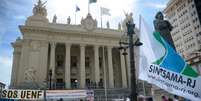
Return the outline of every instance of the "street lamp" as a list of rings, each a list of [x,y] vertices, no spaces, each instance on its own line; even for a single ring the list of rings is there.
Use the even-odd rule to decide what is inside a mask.
[[[49,73],[49,89],[53,88],[52,87],[52,83],[51,85],[52,81],[52,70],[50,68]]]
[[[132,80],[131,85],[131,89],[130,100],[133,101],[137,101],[137,93],[136,86],[137,88],[136,83],[136,75],[135,66],[134,51],[134,46],[141,46],[142,44],[139,39],[139,37],[134,43],[133,40],[133,34],[135,34],[134,30],[135,26],[135,24],[130,21],[129,20],[126,24],[127,28],[127,35],[129,40],[127,41],[129,42],[122,42],[121,39],[119,43],[120,45],[119,49],[122,50],[122,49],[124,50],[123,55],[127,55],[126,51],[127,47],[129,49],[130,57],[130,66],[131,82]]]

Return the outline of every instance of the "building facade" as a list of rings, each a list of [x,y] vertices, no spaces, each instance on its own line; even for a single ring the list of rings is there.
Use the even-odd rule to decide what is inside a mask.
[[[194,67],[195,70],[198,71],[198,72],[201,76],[201,52],[195,52],[191,54],[185,56],[186,60],[188,63],[189,64]]]
[[[168,20],[169,20],[173,27],[173,29],[171,33],[174,43],[175,46],[178,53],[185,58],[186,61],[191,65],[200,73],[200,69],[201,69],[200,65],[201,63],[201,59],[199,55],[194,55],[201,53],[201,1],[199,0],[170,0],[165,9],[164,12],[165,13]]]
[[[165,14],[167,19],[169,20],[173,27],[173,29],[171,33],[177,52],[181,55],[189,54],[190,53],[201,50],[201,18],[200,20],[201,12],[201,8],[200,10],[201,5],[201,1],[199,0],[170,0],[166,7],[164,11]]]
[[[70,19],[67,24],[60,24],[56,22],[56,17],[53,18],[53,22],[51,24],[46,17],[47,13],[46,9],[40,0],[39,0],[38,4],[33,8],[33,15],[27,18],[25,25],[20,25],[19,27],[22,34],[22,38],[18,38],[12,45],[14,49],[13,56],[13,62],[11,82],[11,88],[42,88],[63,89],[72,89],[76,88],[83,89],[90,87],[96,87],[103,88],[106,86],[111,89],[116,88],[129,88],[129,75],[126,64],[128,56],[124,57],[119,49],[119,41],[123,34],[123,31],[119,30],[115,30],[107,28],[98,28],[96,19],[93,19],[89,13],[85,18],[81,20],[81,24],[75,25],[70,24]]]

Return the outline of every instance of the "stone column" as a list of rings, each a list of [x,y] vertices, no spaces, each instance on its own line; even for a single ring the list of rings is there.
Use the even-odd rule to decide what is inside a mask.
[[[96,84],[98,84],[100,80],[100,74],[99,61],[99,46],[94,46],[94,58],[95,64],[94,63],[95,67],[94,71],[95,69],[94,74],[95,74],[94,77],[95,75],[95,80]]]
[[[18,71],[17,73],[18,69],[19,65],[18,67],[19,62],[18,64],[20,57],[20,53],[15,52],[15,51],[14,49],[13,58],[12,70],[11,81],[11,87],[15,86],[17,79],[18,78],[17,75]]]
[[[44,80],[48,80],[47,77],[48,73],[47,68],[48,64],[47,66],[48,62],[48,44],[49,46],[48,42],[45,42],[41,41],[40,54],[39,58],[40,57],[39,59],[41,60],[39,61],[40,65],[41,71],[39,71],[39,75],[40,75],[39,79],[42,84],[44,82]]]
[[[11,81],[11,85],[9,86],[14,87],[15,87],[17,83],[17,79],[20,78],[18,76],[19,74],[18,73],[20,61],[21,51],[21,46],[19,45],[15,42],[16,43],[12,43],[13,49],[14,47],[13,58],[12,70]]]
[[[122,81],[122,86],[123,88],[127,88],[127,76],[126,73],[127,75],[126,70],[125,61],[125,57],[126,56],[122,55],[123,51],[121,49],[120,54],[121,67]]]
[[[70,66],[71,62],[70,61],[71,57],[70,52],[71,48],[71,44],[67,43],[65,44],[66,48],[66,52],[65,65],[65,87],[69,89],[71,88],[71,71]]]
[[[29,60],[29,44],[30,44],[29,40],[24,39],[22,42],[22,50],[20,60],[20,66],[18,71],[20,72],[18,72],[19,78],[18,76],[17,83],[19,84],[23,82],[24,82],[25,78],[24,74],[26,70],[29,66],[28,62]]]
[[[85,69],[85,45],[80,45],[80,81],[79,82],[80,88],[85,88],[85,80],[86,76]]]
[[[109,80],[109,88],[114,88],[114,83],[113,70],[112,56],[112,47],[108,46],[110,47],[107,47],[108,61],[108,66]]]
[[[52,42],[51,44],[51,48],[50,61],[50,68],[52,71],[52,83],[53,81],[52,85],[54,83],[55,77],[55,55],[56,43]]]
[[[128,55],[126,55],[126,65],[127,63],[126,67],[127,66],[126,70],[127,68],[127,77],[128,83],[128,87],[131,88],[131,80],[130,67],[130,57],[129,50],[127,50]]]

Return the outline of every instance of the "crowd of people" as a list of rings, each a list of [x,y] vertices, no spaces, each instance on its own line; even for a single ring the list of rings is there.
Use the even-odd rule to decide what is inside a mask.
[[[88,80],[90,81],[86,81],[86,88],[91,89],[103,89],[104,88],[103,83],[103,81],[101,79],[98,83]]]
[[[169,98],[165,96],[163,96],[161,97],[162,101],[192,101],[187,99],[182,98],[178,98],[180,97],[176,95],[175,94],[173,98],[169,97]]]

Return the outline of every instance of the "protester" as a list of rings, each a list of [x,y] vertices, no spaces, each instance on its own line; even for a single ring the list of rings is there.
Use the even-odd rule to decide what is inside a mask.
[[[164,96],[160,97],[162,98],[162,101],[168,101],[168,99]]]
[[[56,101],[63,101],[63,99],[61,98],[58,100]]]
[[[168,101],[173,101],[173,99],[172,98],[168,98]]]
[[[153,99],[154,98],[150,97],[145,100],[147,101],[153,101]]]
[[[173,101],[179,101],[178,96],[176,95],[174,95],[174,97]]]
[[[126,101],[130,101],[130,98],[128,97],[127,96]]]

